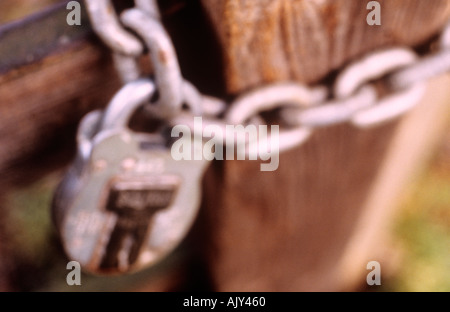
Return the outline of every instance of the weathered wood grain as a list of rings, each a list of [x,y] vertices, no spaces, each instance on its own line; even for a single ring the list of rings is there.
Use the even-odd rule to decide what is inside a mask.
[[[365,240],[366,246],[360,244],[347,248],[348,244],[367,235],[359,220],[367,214],[364,207],[382,163],[396,126],[394,122],[371,130],[357,130],[347,126],[340,126],[318,131],[307,144],[281,156],[279,170],[274,173],[261,173],[257,163],[227,162],[210,172],[205,188],[206,202],[202,221],[209,226],[208,239],[203,248],[216,286],[219,290],[234,291],[262,291],[335,290],[352,285],[365,283],[365,277],[358,275],[365,270],[365,257],[377,256],[373,238]],[[449,16],[450,2],[445,0],[439,1],[401,0],[380,1],[382,8],[382,27],[369,27],[366,23],[366,1],[338,0],[334,1],[284,0],[204,0],[203,4],[210,16],[224,52],[226,82],[229,93],[239,93],[250,88],[275,81],[286,80],[314,83],[353,59],[373,49],[395,45],[418,45],[429,39],[445,22]],[[340,271],[343,257],[348,260],[353,258],[358,261],[346,261],[345,271]],[[392,208],[388,206],[377,206],[378,201],[374,206],[381,210]],[[398,174],[402,175],[402,166],[397,163]],[[375,227],[380,226],[379,220],[375,220]],[[439,119],[439,113],[435,113],[435,118]]]
[[[81,44],[66,53],[49,57],[39,63],[24,67],[0,77],[0,90],[1,98],[0,113],[2,120],[0,127],[0,169],[3,181],[16,173],[17,166],[22,167],[21,161],[28,161],[29,157],[38,151],[45,152],[51,152],[53,144],[61,144],[65,141],[74,141],[73,132],[79,119],[89,110],[104,106],[108,101],[110,97],[120,86],[108,58],[101,49],[85,44]],[[57,131],[62,128],[72,129],[72,133]]]
[[[350,60],[376,48],[394,45],[417,45],[428,39],[430,35],[437,32],[449,16],[450,4],[447,0],[428,1],[418,0],[381,0],[382,14],[382,26],[370,27],[366,22],[367,11],[366,6],[369,1],[348,0],[202,0],[204,5],[213,23],[224,52],[228,90],[234,94],[246,89],[274,81],[291,79],[304,82],[315,82],[325,77],[331,71],[337,69]]]

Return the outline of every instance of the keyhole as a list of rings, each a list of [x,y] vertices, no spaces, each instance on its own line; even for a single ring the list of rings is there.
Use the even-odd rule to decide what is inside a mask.
[[[142,245],[145,241],[151,225],[153,217],[160,211],[165,209],[170,206],[176,187],[166,188],[160,188],[156,187],[149,189],[112,189],[107,203],[106,210],[113,212],[118,216],[116,224],[112,232],[103,257],[101,263],[100,268],[107,270],[117,270],[121,272],[126,272],[135,264],[139,257]]]

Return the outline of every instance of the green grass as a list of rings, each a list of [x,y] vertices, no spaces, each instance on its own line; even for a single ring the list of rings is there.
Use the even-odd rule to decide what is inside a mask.
[[[44,264],[47,260],[47,254],[52,248],[52,243],[51,239],[53,230],[49,207],[51,200],[54,183],[49,179],[36,184],[29,188],[14,193],[8,200],[9,211],[8,224],[8,228],[13,234],[11,238],[15,248],[15,252],[18,257],[24,259],[32,259],[35,264],[39,266]]]
[[[390,281],[385,290],[400,291],[450,291],[450,169],[435,164],[431,168],[413,189],[410,197],[405,201],[404,206],[395,227],[395,234],[404,249],[403,260],[401,266],[394,279]]]

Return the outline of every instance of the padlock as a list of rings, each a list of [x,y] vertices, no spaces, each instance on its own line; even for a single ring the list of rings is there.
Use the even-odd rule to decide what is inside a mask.
[[[191,226],[197,214],[200,202],[202,176],[209,162],[205,160],[174,160],[171,154],[169,140],[161,133],[137,133],[129,129],[128,124],[132,114],[154,95],[155,87],[152,81],[143,79],[127,84],[113,99],[104,113],[94,112],[87,115],[81,122],[78,132],[78,148],[77,157],[55,193],[53,204],[53,214],[64,248],[70,260],[78,261],[84,270],[96,274],[115,274],[133,272],[156,263],[170,253],[184,238]],[[194,149],[199,144],[190,144]]]

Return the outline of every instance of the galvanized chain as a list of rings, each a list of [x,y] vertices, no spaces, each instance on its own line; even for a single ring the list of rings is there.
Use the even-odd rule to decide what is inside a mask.
[[[114,52],[114,60],[124,82],[134,81],[141,76],[136,59],[146,50],[139,39],[123,27],[128,27],[141,37],[149,51],[155,71],[155,82],[160,94],[158,102],[150,108],[155,114],[170,119],[171,124],[186,124],[195,132],[203,129],[194,129],[193,116],[204,116],[203,126],[214,124],[223,128],[227,125],[261,123],[260,112],[278,109],[283,128],[280,132],[279,143],[280,152],[293,148],[305,142],[313,133],[315,129],[340,124],[348,123],[359,128],[367,128],[397,118],[406,113],[419,103],[424,94],[427,80],[450,71],[450,22],[441,33],[439,51],[420,57],[411,48],[393,48],[374,52],[351,64],[340,72],[331,90],[325,86],[312,87],[299,83],[279,83],[259,88],[241,96],[228,105],[220,99],[203,95],[190,83],[182,78],[175,51],[170,38],[160,21],[160,17],[155,0],[135,0],[136,7],[125,11],[118,18],[109,0],[86,0],[95,31]],[[386,95],[380,96],[374,83],[382,83]],[[191,110],[190,114],[181,113],[182,103],[188,104]],[[250,152],[255,142],[247,142]],[[220,138],[223,144],[227,142],[226,138]]]

